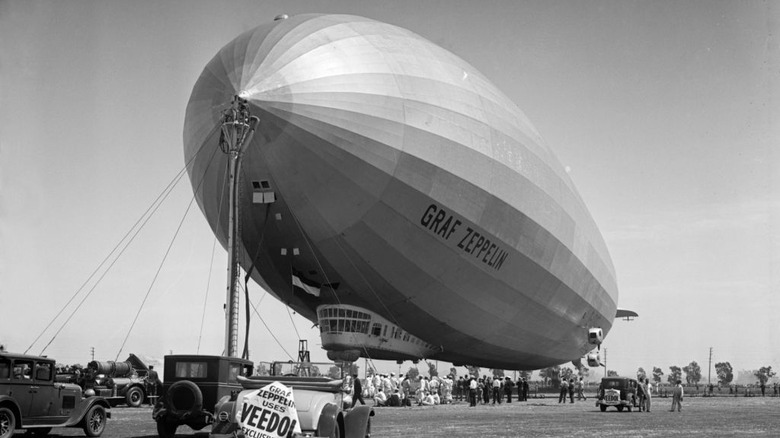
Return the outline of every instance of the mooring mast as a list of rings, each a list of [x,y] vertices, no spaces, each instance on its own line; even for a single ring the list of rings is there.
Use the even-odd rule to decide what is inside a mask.
[[[228,279],[226,305],[225,356],[237,357],[238,343],[238,332],[239,294],[238,283],[240,279],[240,270],[238,252],[239,247],[238,238],[240,234],[239,222],[238,199],[241,158],[246,146],[250,143],[259,118],[251,115],[247,107],[248,101],[236,95],[230,107],[223,112],[219,145],[222,152],[228,154],[230,159],[229,174],[229,219],[228,242]]]

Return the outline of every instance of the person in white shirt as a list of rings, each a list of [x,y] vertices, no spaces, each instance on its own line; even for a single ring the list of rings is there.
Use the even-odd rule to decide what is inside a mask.
[[[431,406],[435,404],[435,401],[432,395],[427,391],[426,391],[424,396],[422,400],[421,401],[421,405],[427,406]]]
[[[681,403],[683,399],[684,392],[683,388],[681,384],[681,380],[677,380],[676,386],[673,389],[673,398],[671,412],[674,412],[676,406],[678,412],[681,412]]]
[[[375,406],[386,406],[387,401],[387,397],[385,393],[382,390],[382,388],[379,388],[375,396],[374,397]]]
[[[473,377],[471,377],[469,381],[468,386],[470,407],[475,407],[476,405],[477,391],[478,385],[477,380]]]

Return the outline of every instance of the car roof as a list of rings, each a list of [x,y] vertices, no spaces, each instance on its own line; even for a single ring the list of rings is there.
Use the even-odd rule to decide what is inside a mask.
[[[0,358],[14,359],[33,360],[41,361],[56,362],[53,358],[49,358],[45,356],[28,355],[8,352],[3,350],[0,354]]]

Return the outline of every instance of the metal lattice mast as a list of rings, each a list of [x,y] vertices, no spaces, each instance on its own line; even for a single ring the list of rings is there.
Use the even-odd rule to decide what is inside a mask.
[[[259,119],[251,115],[247,106],[247,101],[235,95],[231,107],[223,112],[219,145],[223,153],[229,154],[229,219],[228,242],[228,273],[226,307],[225,356],[237,357],[238,348],[239,288],[240,275],[239,256],[239,238],[240,234],[239,213],[239,182],[241,158],[246,146],[250,143],[255,128]]]

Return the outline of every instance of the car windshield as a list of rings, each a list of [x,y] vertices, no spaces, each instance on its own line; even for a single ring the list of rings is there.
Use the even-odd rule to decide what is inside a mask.
[[[175,378],[207,378],[207,362],[177,362],[175,370]]]
[[[615,388],[622,388],[626,386],[626,384],[621,380],[603,380],[602,382],[602,386],[604,389]]]
[[[0,359],[0,379],[8,379],[10,376],[10,370],[11,368],[10,361],[6,359]]]

